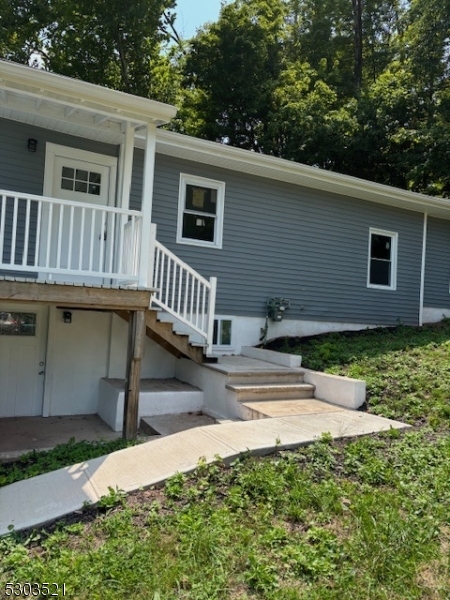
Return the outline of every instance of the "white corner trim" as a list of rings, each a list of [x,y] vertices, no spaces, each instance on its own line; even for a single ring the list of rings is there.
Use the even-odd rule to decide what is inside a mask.
[[[374,228],[370,228],[369,231],[367,269],[367,288],[389,291],[396,291],[397,287],[397,273],[398,251],[398,233],[396,232]],[[391,237],[391,280],[389,286],[373,284],[370,281],[371,251],[371,241],[372,235],[381,235]]]
[[[177,233],[176,242],[179,244],[193,245],[202,247],[220,249],[222,248],[223,236],[224,203],[225,199],[225,182],[191,175],[184,173],[180,173],[178,206]],[[212,242],[183,237],[182,233],[183,229],[183,218],[185,209],[186,197],[186,185],[196,185],[200,187],[213,189],[217,191],[217,211],[215,217],[215,222],[214,241]]]
[[[425,274],[426,262],[427,235],[428,214],[424,212],[423,231],[422,249],[421,270],[420,289],[419,312],[419,326],[423,326],[424,300]]]

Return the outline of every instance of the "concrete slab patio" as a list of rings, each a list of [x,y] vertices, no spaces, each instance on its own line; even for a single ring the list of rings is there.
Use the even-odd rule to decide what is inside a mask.
[[[107,441],[119,438],[121,434],[114,431],[96,415],[76,415],[72,416],[42,417],[13,417],[0,419],[0,463],[17,458],[21,454],[35,450],[47,450],[57,445],[67,443],[72,437],[76,442],[83,441]]]
[[[323,433],[328,432],[336,439],[395,429],[403,429],[409,426],[399,422],[361,412],[340,410],[335,412],[325,412],[251,421],[229,422],[223,424],[203,426],[160,438],[99,458],[13,484],[0,489],[0,535],[7,534],[11,525],[17,531],[49,523],[83,507],[84,502],[95,503],[108,492],[108,487],[117,488],[128,492],[161,483],[177,472],[189,472],[195,469],[200,458],[212,463],[219,456],[228,463],[243,453],[264,454],[283,449],[291,449],[313,442]]]

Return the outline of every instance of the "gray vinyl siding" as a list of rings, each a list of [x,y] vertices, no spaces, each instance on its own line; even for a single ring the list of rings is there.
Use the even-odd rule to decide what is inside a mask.
[[[0,119],[0,189],[39,195],[43,194],[46,143],[49,142],[70,147],[113,156],[118,156],[118,147],[81,138],[5,119]],[[24,247],[25,202],[20,202],[19,207],[19,224],[16,251],[16,262],[21,261]],[[4,260],[9,261],[10,255],[11,233],[11,226],[6,225],[5,238]],[[35,233],[31,229],[28,256],[31,261],[34,255]],[[35,153],[28,151],[27,147],[29,138],[37,139],[37,149]],[[12,200],[8,202],[6,215],[12,219]],[[28,277],[32,277],[31,273],[23,274]],[[18,276],[22,274],[18,271],[14,274]],[[32,214],[35,209],[32,204]],[[0,270],[0,275],[5,273]]]
[[[45,162],[45,151],[47,142],[103,154],[111,156],[118,156],[118,147],[56,132],[5,119],[0,119],[0,189],[12,190],[31,194],[42,195],[43,189]],[[27,146],[29,137],[37,140],[37,151],[33,153],[28,151]]]
[[[432,308],[450,308],[450,296],[449,292],[450,274],[450,222],[448,221],[430,217],[428,220],[427,237],[427,244],[425,270],[424,306]]]
[[[291,307],[286,313],[287,319],[394,325],[400,322],[414,324],[418,322],[422,241],[422,214],[411,212],[308,189],[161,155],[157,155],[152,219],[157,223],[159,240],[203,275],[218,277],[217,314],[265,317],[267,297],[275,296],[290,297]],[[215,249],[176,244],[179,176],[181,172],[215,179],[226,182],[224,216],[223,249]],[[398,232],[398,270],[396,291],[367,288],[369,227]],[[133,206],[138,209],[143,153],[135,152],[135,175],[132,188]]]

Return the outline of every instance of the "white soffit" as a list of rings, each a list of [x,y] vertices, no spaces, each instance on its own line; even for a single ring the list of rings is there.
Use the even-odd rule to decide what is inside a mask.
[[[75,135],[115,143],[120,140],[124,131],[124,124],[128,122],[137,127],[151,123],[158,126],[168,122],[176,115],[176,108],[166,104],[128,94],[11,62],[0,60],[0,116]]]
[[[450,219],[450,200],[424,195],[317,168],[290,161],[216,143],[162,130],[157,130],[157,153],[257,176],[302,186],[331,193],[414,211],[422,213],[426,212],[430,215],[445,219]],[[142,146],[142,141],[138,139],[138,146]]]

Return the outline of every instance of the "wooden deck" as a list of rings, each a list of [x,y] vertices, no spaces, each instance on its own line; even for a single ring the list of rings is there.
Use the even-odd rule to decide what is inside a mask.
[[[140,288],[122,285],[95,284],[40,280],[26,278],[1,276],[0,281],[0,301],[11,302],[38,303],[58,305],[70,308],[75,308],[136,311],[148,309],[153,289]]]

